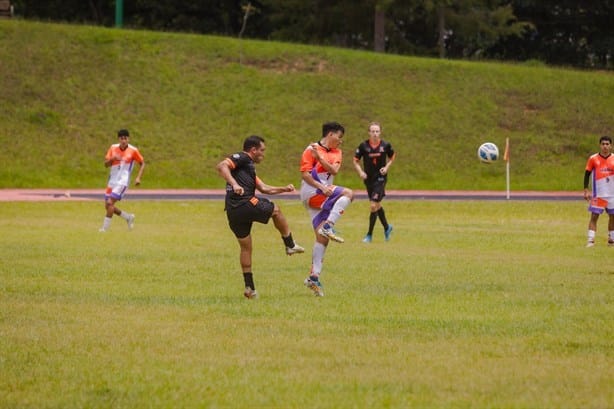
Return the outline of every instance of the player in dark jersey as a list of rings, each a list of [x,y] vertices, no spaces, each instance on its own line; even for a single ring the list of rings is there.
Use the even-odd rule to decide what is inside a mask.
[[[252,271],[252,247],[251,228],[254,221],[265,224],[272,218],[276,229],[280,232],[288,255],[304,252],[304,248],[294,242],[288,223],[278,206],[264,197],[256,197],[256,191],[266,194],[271,195],[294,191],[295,187],[291,184],[281,187],[270,186],[266,184],[256,176],[255,164],[260,163],[264,158],[265,146],[263,137],[253,135],[245,139],[242,152],[235,153],[220,162],[216,167],[219,174],[226,182],[226,189],[225,208],[230,228],[235,235],[240,245],[240,261],[245,285],[244,296],[249,299],[257,298]]]
[[[378,122],[373,122],[368,126],[369,139],[362,142],[358,147],[355,152],[353,163],[356,170],[360,177],[364,182],[366,187],[370,203],[370,209],[369,228],[367,233],[363,240],[364,244],[372,241],[373,230],[378,217],[384,229],[385,241],[389,240],[393,229],[392,225],[388,223],[381,203],[385,195],[385,188],[387,180],[388,171],[396,156],[391,144],[381,139],[381,126]],[[364,169],[360,164],[362,159]]]

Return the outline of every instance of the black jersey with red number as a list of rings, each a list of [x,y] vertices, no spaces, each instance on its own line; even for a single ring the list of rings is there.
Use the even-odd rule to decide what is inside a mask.
[[[226,160],[231,170],[231,175],[244,190],[243,195],[239,195],[234,192],[231,185],[227,183],[226,186],[226,195],[225,202],[226,208],[235,208],[242,205],[255,196],[256,186],[256,174],[255,165],[251,157],[244,152],[239,152],[229,156]]]
[[[378,146],[374,147],[370,145],[369,140],[365,140],[356,149],[354,157],[359,160],[362,159],[364,170],[367,175],[367,181],[373,180],[382,176],[379,171],[379,170],[385,166],[387,162],[387,158],[390,158],[395,154],[391,144],[381,139]]]

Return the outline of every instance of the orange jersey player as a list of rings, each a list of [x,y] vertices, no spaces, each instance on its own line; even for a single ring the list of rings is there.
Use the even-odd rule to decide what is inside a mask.
[[[105,205],[106,213],[102,226],[99,231],[103,232],[107,231],[110,226],[112,218],[114,214],[119,216],[126,220],[129,229],[133,229],[135,218],[134,214],[124,212],[114,205],[122,199],[128,188],[132,171],[135,163],[140,165],[139,171],[135,180],[135,185],[140,185],[145,165],[144,158],[136,147],[129,143],[129,131],[125,129],[118,130],[119,143],[111,145],[106,154],[104,163],[106,167],[110,167],[110,172],[105,193]]]
[[[595,239],[598,218],[604,211],[609,215],[608,231],[608,245],[614,246],[614,155],[611,154],[612,144],[612,139],[608,136],[602,136],[600,139],[600,152],[590,156],[585,167],[584,186],[584,197],[589,203],[588,209],[591,214],[588,227],[587,242],[587,247],[594,247]],[[592,193],[589,192],[589,179],[592,183]]]
[[[343,243],[344,239],[339,236],[334,229],[335,224],[353,199],[353,191],[347,188],[334,185],[334,177],[339,172],[342,161],[342,152],[339,148],[345,131],[344,127],[336,122],[324,123],[322,129],[322,137],[318,142],[310,144],[302,154],[300,166],[302,177],[300,192],[300,197],[310,216],[315,235],[315,242],[313,247],[311,268],[309,276],[305,279],[304,283],[317,296],[324,296],[320,280],[325,252],[330,240]]]

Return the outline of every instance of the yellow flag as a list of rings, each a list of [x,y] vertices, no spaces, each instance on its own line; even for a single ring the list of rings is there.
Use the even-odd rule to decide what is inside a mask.
[[[506,142],[505,146],[504,155],[503,159],[507,162],[509,162],[510,158],[509,140],[509,138],[506,138]]]

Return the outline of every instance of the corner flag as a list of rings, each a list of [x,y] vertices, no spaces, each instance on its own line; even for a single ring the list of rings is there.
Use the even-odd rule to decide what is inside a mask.
[[[510,197],[510,155],[509,138],[506,138],[506,141],[504,154],[503,159],[505,160],[506,164],[506,197],[509,201]]]

